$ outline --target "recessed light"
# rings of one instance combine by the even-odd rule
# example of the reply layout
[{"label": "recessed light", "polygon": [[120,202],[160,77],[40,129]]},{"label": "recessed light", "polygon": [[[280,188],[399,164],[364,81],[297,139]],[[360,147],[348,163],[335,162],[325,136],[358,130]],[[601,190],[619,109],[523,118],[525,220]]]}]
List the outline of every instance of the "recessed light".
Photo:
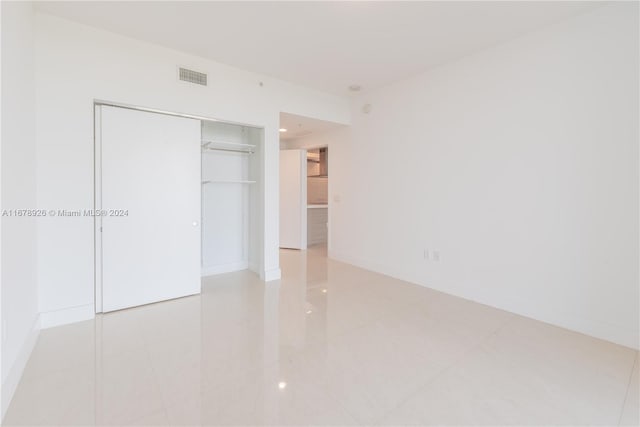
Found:
[{"label": "recessed light", "polygon": [[322,293],[327,293],[327,289],[322,289]]},{"label": "recessed light", "polygon": [[280,132],[285,133],[283,132],[287,132],[287,129],[285,128],[280,128],[279,131]]},{"label": "recessed light", "polygon": [[353,92],[357,92],[361,90],[362,88],[361,86],[356,84],[353,84],[348,87],[349,91]]},{"label": "recessed light", "polygon": [[283,381],[282,381],[278,383],[278,388],[281,390],[285,389],[287,385],[287,383]]},{"label": "recessed light", "polygon": [[312,310],[308,310],[307,309],[306,314],[311,314],[312,312]]}]

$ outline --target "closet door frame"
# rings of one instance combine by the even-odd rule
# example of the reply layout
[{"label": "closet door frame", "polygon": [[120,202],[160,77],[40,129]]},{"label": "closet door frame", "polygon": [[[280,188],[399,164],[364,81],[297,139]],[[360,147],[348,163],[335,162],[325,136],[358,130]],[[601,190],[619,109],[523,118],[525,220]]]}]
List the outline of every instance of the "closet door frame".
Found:
[{"label": "closet door frame", "polygon": [[[102,123],[101,116],[102,109],[100,104],[94,102],[94,200],[93,206],[94,212],[102,210],[102,148],[101,127]],[[102,218],[94,215],[94,297],[95,313],[103,313],[102,294],[103,287],[102,280]]]},{"label": "closet door frame", "polygon": [[[106,106],[124,108],[139,111],[207,121],[214,121],[238,125],[262,130],[264,135],[264,127],[246,123],[235,122],[208,117],[175,112],[127,104],[95,99],[93,102],[94,128],[94,183],[93,206],[94,212],[100,211],[102,207],[102,126],[101,107]],[[102,260],[102,218],[94,214],[94,313],[103,313],[103,283],[102,279],[103,275]],[[263,179],[260,179],[260,187],[262,194],[264,191]],[[260,253],[260,259],[264,261],[264,253]],[[264,236],[265,229],[261,230]],[[202,218],[200,218],[200,226],[202,223]],[[264,145],[264,139],[261,144]]]}]

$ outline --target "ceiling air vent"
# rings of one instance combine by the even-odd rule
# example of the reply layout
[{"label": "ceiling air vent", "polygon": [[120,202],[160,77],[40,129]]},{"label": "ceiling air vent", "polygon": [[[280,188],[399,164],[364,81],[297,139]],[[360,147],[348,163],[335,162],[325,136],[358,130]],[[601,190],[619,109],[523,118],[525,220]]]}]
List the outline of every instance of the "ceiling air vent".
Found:
[{"label": "ceiling air vent", "polygon": [[200,85],[207,86],[207,74],[180,67],[179,70],[179,80]]}]

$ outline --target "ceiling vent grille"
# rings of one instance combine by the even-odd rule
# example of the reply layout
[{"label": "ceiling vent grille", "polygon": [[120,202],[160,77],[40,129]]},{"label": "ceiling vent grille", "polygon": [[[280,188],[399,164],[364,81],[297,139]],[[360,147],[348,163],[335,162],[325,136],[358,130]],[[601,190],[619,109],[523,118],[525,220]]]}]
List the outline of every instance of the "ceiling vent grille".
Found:
[{"label": "ceiling vent grille", "polygon": [[207,74],[199,72],[184,68],[179,68],[179,80],[191,83],[200,85],[207,86]]}]

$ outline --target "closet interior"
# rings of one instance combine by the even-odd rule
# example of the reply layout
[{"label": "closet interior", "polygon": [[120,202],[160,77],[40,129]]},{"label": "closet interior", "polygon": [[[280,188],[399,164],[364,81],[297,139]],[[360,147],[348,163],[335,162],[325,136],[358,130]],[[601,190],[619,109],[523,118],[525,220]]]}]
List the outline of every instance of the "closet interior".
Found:
[{"label": "closet interior", "polygon": [[249,126],[213,121],[201,121],[202,172],[202,249],[201,254],[202,276],[247,269],[258,272],[260,267],[259,245],[260,241],[259,176],[262,153],[263,130]]}]

